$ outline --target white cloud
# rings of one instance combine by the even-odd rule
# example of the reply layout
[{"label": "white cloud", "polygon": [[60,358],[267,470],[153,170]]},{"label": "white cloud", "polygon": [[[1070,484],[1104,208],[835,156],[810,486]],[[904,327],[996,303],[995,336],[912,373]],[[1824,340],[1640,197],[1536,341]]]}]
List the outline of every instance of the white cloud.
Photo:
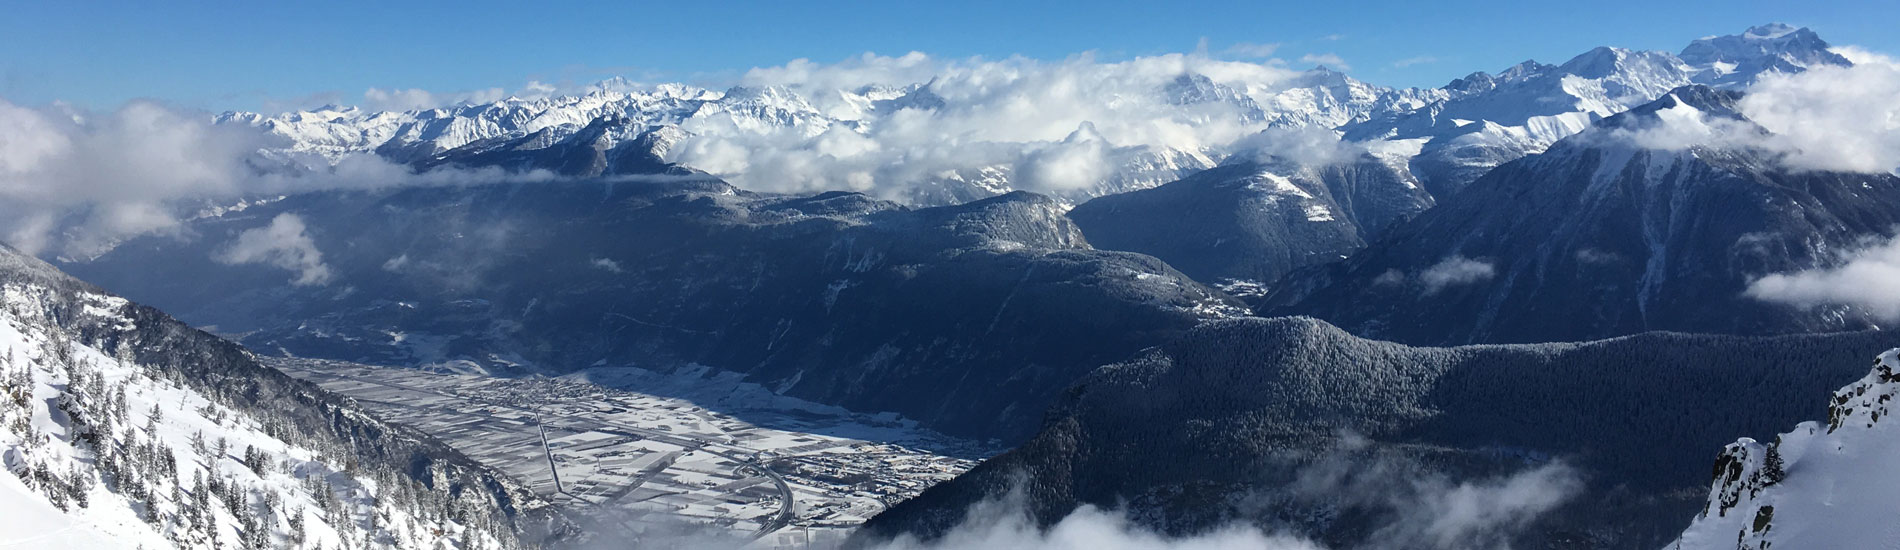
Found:
[{"label": "white cloud", "polygon": [[93,248],[113,236],[167,230],[175,227],[175,220],[156,202],[178,196],[229,193],[242,187],[243,177],[250,169],[242,160],[261,143],[254,131],[217,127],[151,102],[133,102],[114,112],[95,116],[72,111],[27,109],[0,100],[0,201],[0,211],[14,222],[0,221],[16,244],[30,253],[50,243],[50,236],[35,232],[55,230],[52,219],[77,214],[90,230],[80,246]]},{"label": "white cloud", "polygon": [[1109,146],[1089,122],[1085,122],[1062,141],[1030,151],[1023,159],[1016,170],[1018,187],[1026,190],[1053,191],[1082,188],[1097,183],[1108,176],[1110,165],[1106,156]]},{"label": "white cloud", "polygon": [[1815,269],[1782,274],[1772,274],[1752,282],[1744,294],[1754,299],[1806,307],[1829,305],[1853,306],[1889,322],[1900,322],[1900,237],[1885,243],[1865,248],[1851,255],[1843,264],[1836,267]]},{"label": "white cloud", "polygon": [[1900,66],[1858,53],[1869,62],[1851,67],[1819,67],[1796,74],[1768,74],[1749,88],[1736,107],[1747,122],[1712,116],[1684,104],[1657,112],[1659,122],[1634,130],[1617,128],[1605,135],[1613,139],[1626,139],[1640,147],[1662,150],[1681,150],[1699,146],[1735,149],[1744,148],[1767,152],[1788,169],[1884,173],[1900,168],[1900,101]]},{"label": "white cloud", "polygon": [[988,549],[1057,550],[1322,550],[1318,544],[1298,537],[1267,534],[1255,528],[1233,525],[1185,537],[1169,537],[1133,524],[1123,515],[1084,505],[1047,529],[1041,529],[1023,509],[1020,499],[1013,498],[1000,502],[987,502],[975,506],[958,526],[939,539],[927,542],[905,537],[871,546],[874,550],[973,550]]},{"label": "white cloud", "polygon": [[530,181],[547,178],[546,173],[508,174],[500,170],[438,170],[418,174],[369,154],[346,157],[335,164],[260,156],[259,151],[279,145],[279,141],[257,129],[241,125],[217,125],[205,114],[177,110],[153,102],[134,101],[112,112],[90,113],[55,106],[41,109],[21,107],[0,99],[0,232],[16,247],[33,255],[45,252],[82,257],[104,252],[121,240],[138,235],[177,232],[180,215],[211,203],[253,195],[344,188],[366,188],[408,185],[453,185],[505,179]]},{"label": "white cloud", "polygon": [[[1245,93],[1269,93],[1272,85],[1297,74],[1274,65],[1212,59],[1202,55],[1170,54],[1103,64],[1087,53],[1060,61],[1041,61],[1018,57],[1003,59],[938,59],[916,52],[896,57],[866,54],[828,65],[800,59],[782,66],[751,69],[741,80],[745,86],[784,86],[800,95],[822,114],[850,122],[832,125],[813,137],[801,129],[776,130],[742,126],[723,116],[694,117],[681,126],[692,135],[666,151],[666,159],[711,172],[748,189],[791,192],[836,189],[864,191],[901,200],[946,178],[974,179],[984,167],[1012,175],[1020,188],[1054,192],[1097,184],[1122,157],[1145,146],[1216,152],[1266,127],[1265,121],[1245,121],[1243,106],[1229,101],[1174,105],[1158,92],[1182,74],[1196,73]],[[848,93],[868,86],[926,82],[944,104],[939,108],[870,113],[861,97]]]},{"label": "white cloud", "polygon": [[1892,57],[1857,46],[1850,45],[1832,47],[1830,51],[1842,56],[1855,65],[1876,64],[1894,65],[1899,64]]},{"label": "white cloud", "polygon": [[1396,68],[1403,68],[1416,65],[1436,63],[1439,60],[1435,56],[1423,55],[1398,60],[1393,62],[1392,66]]},{"label": "white cloud", "polygon": [[1321,53],[1317,54],[1305,54],[1298,60],[1303,64],[1322,65],[1335,70],[1346,71],[1351,69],[1350,65],[1341,57],[1333,53]]},{"label": "white cloud", "polygon": [[1400,511],[1400,519],[1381,529],[1373,538],[1390,543],[1382,546],[1393,548],[1429,547],[1434,548],[1479,547],[1484,540],[1503,547],[1509,535],[1522,529],[1574,496],[1583,487],[1579,474],[1564,463],[1551,463],[1500,478],[1455,482],[1441,476],[1425,476],[1415,479],[1412,496],[1393,507]]},{"label": "white cloud", "polygon": [[306,231],[306,225],[300,217],[286,212],[275,217],[268,226],[246,230],[240,233],[235,240],[212,256],[217,262],[228,264],[266,264],[297,273],[290,283],[299,286],[320,285],[328,283],[333,278],[333,272],[322,260],[322,255]]},{"label": "white cloud", "polygon": [[593,267],[607,271],[615,274],[619,274],[624,272],[618,262],[608,258],[594,258],[589,262]]},{"label": "white cloud", "polygon": [[1294,160],[1309,165],[1317,166],[1343,164],[1355,161],[1367,153],[1363,144],[1344,142],[1339,133],[1329,129],[1309,127],[1274,127],[1239,140],[1231,147],[1237,154],[1251,152],[1259,161]]},{"label": "white cloud", "polygon": [[1888,172],[1900,167],[1900,100],[1900,67],[1890,63],[1867,63],[1848,68],[1822,67],[1791,75],[1769,75],[1751,88],[1740,104],[1743,114],[1774,134],[1770,147],[1786,154],[1783,162],[1794,168],[1864,172]]},{"label": "white cloud", "polygon": [[[1382,520],[1355,548],[1477,549],[1506,547],[1528,527],[1577,495],[1584,487],[1580,472],[1562,462],[1553,462],[1494,476],[1455,479],[1405,460],[1371,457],[1361,451],[1371,448],[1365,439],[1346,433],[1339,446],[1298,472],[1292,483],[1240,499],[1242,507],[1278,508],[1288,501],[1336,510],[1344,506],[1383,512]],[[1133,522],[1124,514],[1084,505],[1045,530],[1035,526],[1021,491],[1013,491],[1003,498],[974,505],[959,524],[939,539],[926,543],[907,536],[866,546],[873,550],[970,550],[1000,548],[1031,550],[1119,550],[1123,549],[1194,550],[1324,550],[1324,546],[1297,534],[1267,532],[1237,520],[1186,536],[1165,536]]]},{"label": "white cloud", "polygon": [[1419,279],[1425,286],[1426,294],[1434,294],[1452,286],[1461,286],[1486,281],[1495,276],[1495,267],[1490,263],[1459,256],[1451,256],[1419,273]]},{"label": "white cloud", "polygon": [[1396,548],[1441,549],[1508,548],[1512,539],[1535,521],[1576,496],[1584,487],[1581,472],[1558,460],[1522,470],[1493,476],[1456,479],[1405,459],[1375,454],[1372,442],[1356,434],[1344,433],[1329,453],[1299,471],[1294,481],[1283,490],[1262,493],[1268,507],[1288,499],[1294,502],[1331,508],[1348,507],[1385,511],[1391,514],[1357,547],[1379,549]]}]

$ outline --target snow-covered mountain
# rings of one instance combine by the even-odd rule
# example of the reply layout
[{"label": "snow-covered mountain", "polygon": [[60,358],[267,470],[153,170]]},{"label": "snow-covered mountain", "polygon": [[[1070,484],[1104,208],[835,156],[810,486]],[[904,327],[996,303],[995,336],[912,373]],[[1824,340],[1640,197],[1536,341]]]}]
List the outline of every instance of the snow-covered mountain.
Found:
[{"label": "snow-covered mountain", "polygon": [[[1860,329],[1877,326],[1877,312],[1849,306],[1804,308],[1758,300],[1746,294],[1752,281],[1771,274],[1832,267],[1870,240],[1886,241],[1900,222],[1900,176],[1791,169],[1779,162],[1777,153],[1754,143],[1773,137],[1737,111],[1740,94],[1692,84],[1647,105],[1600,121],[1588,132],[1562,140],[1545,153],[1506,164],[1482,177],[1459,196],[1390,231],[1391,236],[1346,261],[1289,276],[1259,310],[1316,315],[1363,336],[1430,344],[1574,341],[1654,330],[1754,334]],[[1676,129],[1705,127],[1712,133],[1679,141]]]},{"label": "snow-covered mountain", "polygon": [[[265,158],[297,171],[367,153],[416,168],[497,166],[520,172],[539,169],[566,176],[657,174],[704,168],[729,177],[746,177],[745,171],[719,166],[678,165],[668,155],[674,145],[693,136],[769,140],[786,147],[808,147],[834,128],[863,135],[903,111],[928,113],[949,108],[925,83],[896,88],[877,86],[850,91],[806,90],[810,93],[837,95],[845,108],[821,110],[796,90],[783,86],[735,87],[719,92],[674,84],[634,88],[598,85],[583,95],[531,99],[511,98],[489,103],[404,112],[374,112],[352,107],[333,107],[274,115],[232,112],[217,116],[216,123],[247,125],[263,130],[281,144],[264,150]],[[1023,156],[1049,143],[991,143],[980,147],[1002,151],[880,186],[884,197],[924,205],[954,204],[1002,194],[1019,187],[1010,181]],[[1215,164],[1222,151],[1198,146],[1171,147],[1101,141],[1110,169],[1075,189],[1042,189],[1074,200],[1165,183]],[[1209,101],[1249,106],[1239,123],[1265,128],[1266,118],[1250,98],[1195,75],[1184,75],[1191,87],[1157,89],[1155,101],[1182,105],[1184,118]],[[1329,120],[1362,117],[1353,98],[1334,99],[1329,89],[1290,88],[1286,93],[1327,103],[1319,112],[1299,116]],[[850,182],[831,181],[823,189],[852,189]],[[1207,89],[1191,89],[1197,81]]]},{"label": "snow-covered mountain", "polygon": [[1494,75],[1478,72],[1445,86],[1446,97],[1417,109],[1384,111],[1371,120],[1341,127],[1349,140],[1425,140],[1411,169],[1440,201],[1452,195],[1493,167],[1542,150],[1559,140],[1584,130],[1594,121],[1655,100],[1674,88],[1699,83],[1720,89],[1740,89],[1767,75],[1799,72],[1815,66],[1851,66],[1810,29],[1771,24],[1748,29],[1743,34],[1697,39],[1678,54],[1599,47],[1555,66],[1528,60]]},{"label": "snow-covered mountain", "polygon": [[1836,391],[1828,402],[1828,420],[1803,422],[1768,443],[1745,437],[1725,447],[1716,461],[1706,506],[1669,550],[1804,548],[1888,548],[1900,543],[1900,523],[1894,522],[1894,512],[1900,509],[1900,476],[1894,471],[1893,458],[1900,455],[1900,435],[1891,419],[1892,404],[1900,394],[1900,350],[1891,350],[1879,356],[1867,376]]},{"label": "snow-covered mountain", "polygon": [[[513,170],[543,169],[569,176],[642,174],[687,169],[713,172],[751,189],[810,191],[849,189],[921,205],[954,204],[1026,188],[1077,203],[1101,195],[1153,187],[1217,165],[1237,136],[1271,127],[1337,129],[1351,142],[1398,141],[1378,149],[1416,151],[1407,168],[1438,199],[1446,198],[1492,167],[1538,151],[1599,119],[1655,99],[1671,89],[1696,82],[1725,89],[1744,86],[1767,74],[1797,72],[1813,66],[1849,64],[1811,31],[1777,24],[1752,28],[1741,34],[1696,40],[1679,54],[1600,47],[1556,66],[1528,61],[1494,74],[1478,72],[1437,89],[1393,88],[1367,83],[1321,66],[1301,73],[1224,71],[1220,80],[1188,68],[1156,80],[1150,70],[1107,77],[1118,88],[1070,119],[1105,124],[1126,116],[1153,123],[1101,142],[1098,153],[1079,157],[1059,134],[1025,139],[1019,132],[964,125],[1012,125],[1012,118],[971,114],[1020,111],[1019,104],[1036,101],[1036,89],[995,95],[965,91],[945,96],[944,81],[871,83],[842,89],[823,84],[759,84],[714,91],[681,84],[640,85],[617,79],[595,84],[573,95],[523,98],[402,112],[382,112],[335,106],[284,114],[224,113],[218,123],[256,127],[278,140],[264,152],[272,162],[310,168],[362,153],[417,167],[499,166]],[[1057,184],[1032,172],[1054,150],[1072,153],[1057,168],[1076,171]],[[814,163],[837,168],[790,184],[783,169],[811,169]],[[961,149],[955,156],[915,148],[924,144]],[[786,158],[760,159],[759,152],[789,154]],[[753,158],[739,161],[734,148],[748,150]],[[971,88],[981,91],[993,83],[978,81]],[[704,141],[681,151],[674,145]]]},{"label": "snow-covered mountain", "polygon": [[[1220,282],[1239,293],[1260,293],[1291,271],[1338,261],[1381,237],[1387,228],[1453,198],[1473,181],[1500,165],[1540,152],[1606,118],[1656,99],[1677,87],[1703,81],[1727,89],[1740,88],[1767,74],[1797,72],[1813,66],[1848,64],[1810,31],[1771,24],[1739,35],[1697,40],[1680,57],[1666,52],[1597,48],[1558,66],[1526,61],[1495,75],[1476,73],[1436,90],[1390,94],[1326,71],[1313,71],[1299,80],[1337,84],[1311,88],[1338,92],[1325,98],[1361,98],[1346,111],[1360,116],[1350,120],[1274,120],[1274,124],[1309,128],[1306,132],[1270,130],[1238,145],[1220,166],[1157,188],[1100,197],[1078,206],[1072,214],[1097,247],[1155,255],[1203,281]],[[1237,97],[1219,88],[1193,88],[1192,97],[1217,99]],[[1337,124],[1344,142],[1333,144],[1322,129]]]},{"label": "snow-covered mountain", "polygon": [[55,271],[49,266],[0,246],[0,476],[0,545],[45,548],[202,548],[341,547],[364,548],[520,548],[540,537],[531,526],[549,519],[545,504],[521,487],[427,437],[371,418],[350,402],[257,364],[246,351]]}]

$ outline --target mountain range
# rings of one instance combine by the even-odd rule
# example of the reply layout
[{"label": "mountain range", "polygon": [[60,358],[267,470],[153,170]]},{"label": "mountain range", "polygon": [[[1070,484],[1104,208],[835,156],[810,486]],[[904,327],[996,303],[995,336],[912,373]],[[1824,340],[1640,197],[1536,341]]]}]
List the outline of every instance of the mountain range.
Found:
[{"label": "mountain range", "polygon": [[[1037,105],[1029,98],[956,65],[929,79],[836,87],[755,74],[727,90],[610,80],[581,90],[399,112],[335,106],[280,114],[225,112],[213,125],[268,137],[244,165],[264,175],[323,173],[365,159],[397,165],[396,180],[193,199],[174,225],[45,262],[0,245],[0,341],[10,350],[0,365],[0,531],[37,523],[104,534],[77,547],[246,544],[479,548],[594,544],[557,506],[434,438],[259,362],[264,355],[528,380],[631,367],[651,372],[601,380],[729,383],[1012,449],[905,502],[854,502],[879,511],[851,545],[940,541],[1001,508],[1042,529],[1104,508],[1162,539],[1234,531],[1278,533],[1329,548],[1658,548],[1859,546],[1896,539],[1875,527],[1892,512],[1884,419],[1896,383],[1892,312],[1859,303],[1793,304],[1765,299],[1755,288],[1766,278],[1839,269],[1900,230],[1900,175],[1804,166],[1747,104],[1758,83],[1854,66],[1811,30],[1776,24],[1694,41],[1677,53],[1598,47],[1557,65],[1529,61],[1429,89],[1377,87],[1324,67],[1299,72],[1184,55],[1118,65],[1101,105]],[[732,453],[741,490],[803,457]],[[760,405],[701,418],[797,426]],[[796,492],[779,480],[782,513],[756,520],[769,535],[794,515]],[[670,425],[625,436],[694,445]],[[561,469],[543,434],[549,473]]]},{"label": "mountain range", "polygon": [[[1527,60],[1494,75],[1480,71],[1435,89],[1380,87],[1323,67],[1275,80],[1217,79],[1186,71],[1130,99],[1175,109],[1169,117],[1191,127],[1233,123],[1246,128],[1316,128],[1339,131],[1349,143],[1392,142],[1388,147],[1411,151],[1405,170],[1435,197],[1448,197],[1492,167],[1534,153],[1600,119],[1647,102],[1689,83],[1739,89],[1766,75],[1798,72],[1811,67],[1851,65],[1812,31],[1776,24],[1751,28],[1741,34],[1698,39],[1677,54],[1603,47],[1554,66]],[[652,160],[674,158],[681,140],[728,135],[786,135],[792,143],[814,144],[833,129],[867,135],[906,116],[948,117],[972,106],[941,95],[936,81],[879,83],[848,89],[779,84],[743,85],[716,92],[682,84],[643,85],[615,78],[592,85],[574,95],[520,98],[413,111],[376,111],[337,106],[277,114],[227,112],[215,118],[218,123],[259,128],[278,141],[262,152],[268,161],[307,169],[354,154],[370,154],[422,169],[444,166],[500,166],[515,170],[542,169],[569,176],[639,175],[681,168]],[[1045,192],[1073,202],[1163,184],[1212,166],[1237,149],[1234,144],[1109,143],[1108,170],[1095,180],[1074,187],[1040,188],[1020,182],[1022,158],[1057,139],[985,142],[1012,152],[996,158],[944,165],[915,181],[882,182],[886,198],[927,205],[967,201],[1020,188]]]}]

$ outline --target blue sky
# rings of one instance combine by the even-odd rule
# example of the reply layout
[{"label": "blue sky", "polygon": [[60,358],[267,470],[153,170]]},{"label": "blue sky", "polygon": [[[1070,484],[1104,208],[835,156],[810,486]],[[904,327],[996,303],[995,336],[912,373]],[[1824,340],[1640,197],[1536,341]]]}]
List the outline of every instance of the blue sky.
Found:
[{"label": "blue sky", "polygon": [[1337,55],[1361,79],[1394,86],[1436,86],[1475,70],[1495,71],[1526,58],[1555,63],[1599,45],[1675,51],[1697,36],[1736,33],[1753,24],[1776,21],[1814,28],[1831,43],[1900,52],[1900,36],[1889,29],[1900,16],[1900,3],[1859,1],[1809,2],[1777,1],[1675,2],[1599,0],[1569,2],[1440,1],[1294,2],[1099,2],[1095,3],[941,2],[844,2],[812,7],[796,2],[681,2],[599,5],[576,2],[165,2],[21,2],[4,8],[0,30],[0,98],[30,106],[61,100],[89,108],[111,108],[133,98],[150,98],[200,110],[263,109],[330,102],[359,103],[366,88],[418,88],[439,92],[520,86],[529,81],[583,83],[618,75],[640,80],[722,85],[750,67],[778,65],[800,57],[828,63],[868,51],[891,56],[918,50],[938,57],[1007,56],[1059,59],[1090,50],[1105,60],[1194,50],[1202,39],[1216,56],[1237,43],[1279,44],[1273,55],[1303,69],[1309,56]]}]

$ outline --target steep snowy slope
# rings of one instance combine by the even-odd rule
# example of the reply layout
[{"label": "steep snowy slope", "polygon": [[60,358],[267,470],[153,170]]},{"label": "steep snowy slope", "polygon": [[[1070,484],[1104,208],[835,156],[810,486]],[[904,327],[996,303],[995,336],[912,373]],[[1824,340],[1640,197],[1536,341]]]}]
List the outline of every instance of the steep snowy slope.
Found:
[{"label": "steep snowy slope", "polygon": [[1900,455],[1900,435],[1890,417],[1893,400],[1900,395],[1900,350],[1891,350],[1877,357],[1871,373],[1835,392],[1828,404],[1827,422],[1804,422],[1768,443],[1745,437],[1724,448],[1716,463],[1706,506],[1670,549],[1685,550],[1745,548],[1754,550],[1806,548],[1890,548],[1900,544],[1900,523],[1894,520],[1900,509],[1900,476],[1893,467],[1893,459]]},{"label": "steep snowy slope", "polygon": [[[1461,195],[1392,230],[1391,237],[1344,262],[1291,275],[1264,304],[1286,307],[1277,311],[1318,316],[1363,336],[1426,344],[1571,341],[1657,330],[1753,334],[1854,329],[1874,326],[1873,312],[1849,307],[1798,308],[1746,297],[1748,282],[1769,274],[1828,266],[1869,239],[1889,238],[1900,220],[1900,176],[1800,170],[1783,167],[1775,153],[1750,146],[1749,139],[1765,133],[1735,110],[1739,94],[1690,85],[1644,107],[1604,120],[1590,132],[1568,138],[1544,154],[1512,162],[1486,175]],[[1688,142],[1664,143],[1642,137],[1671,132],[1683,125],[1709,124],[1713,133]]]},{"label": "steep snowy slope", "polygon": [[551,515],[527,491],[426,437],[370,419],[347,401],[257,364],[240,348],[178,324],[163,315],[67,277],[44,264],[0,246],[0,418],[0,545],[83,548],[353,547],[364,548],[519,548],[543,537]]},{"label": "steep snowy slope", "polygon": [[[874,518],[864,533],[868,538],[904,533],[932,536],[957,523],[974,504],[1016,492],[1026,512],[1046,526],[1086,504],[1123,511],[1137,522],[1170,533],[1204,533],[1237,523],[1311,538],[1334,548],[1655,548],[1676,536],[1704,501],[1707,452],[1739,434],[1765,434],[1822,410],[1800,395],[1818,394],[1863,374],[1857,360],[1894,345],[1893,334],[1874,332],[1751,338],[1658,333],[1576,344],[1419,348],[1361,339],[1309,318],[1244,318],[1207,323],[1182,338],[1096,371],[1073,386],[1049,411],[1042,432],[1027,443]],[[1872,390],[1852,404],[1879,400]]]}]

